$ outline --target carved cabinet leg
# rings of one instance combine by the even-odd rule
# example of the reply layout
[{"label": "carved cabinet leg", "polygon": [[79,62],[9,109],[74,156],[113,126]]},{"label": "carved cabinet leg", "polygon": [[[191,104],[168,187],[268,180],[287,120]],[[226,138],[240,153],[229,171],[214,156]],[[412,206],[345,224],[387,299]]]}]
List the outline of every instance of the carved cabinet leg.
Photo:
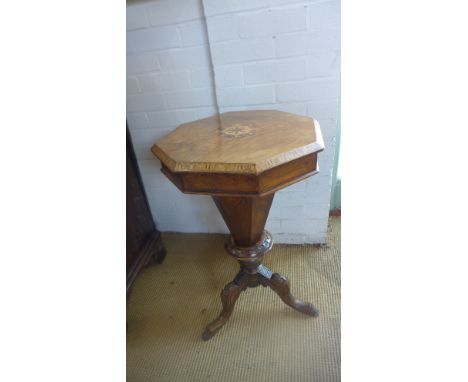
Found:
[{"label": "carved cabinet leg", "polygon": [[244,280],[241,272],[232,283],[230,283],[225,286],[221,293],[221,299],[223,307],[222,311],[218,317],[207,326],[202,336],[205,341],[208,340],[216,334],[219,330],[228,320],[233,312],[234,306],[241,292],[247,288],[247,285]]},{"label": "carved cabinet leg", "polygon": [[319,316],[319,311],[314,305],[310,303],[306,303],[296,298],[291,294],[290,289],[289,281],[286,277],[281,275],[275,272],[266,282],[268,286],[272,288],[279,296],[283,301],[285,303],[294,309],[302,313],[315,317]]},{"label": "carved cabinet leg", "polygon": [[163,244],[162,241],[161,235],[160,234],[158,238],[155,242],[153,246],[153,253],[152,258],[153,262],[158,264],[162,264],[167,253],[166,249]]}]

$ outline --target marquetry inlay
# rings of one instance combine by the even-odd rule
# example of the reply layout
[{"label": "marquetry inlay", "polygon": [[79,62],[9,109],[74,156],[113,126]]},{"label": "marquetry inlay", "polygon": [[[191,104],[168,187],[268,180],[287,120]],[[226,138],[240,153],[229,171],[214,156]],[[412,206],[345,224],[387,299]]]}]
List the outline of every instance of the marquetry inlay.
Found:
[{"label": "marquetry inlay", "polygon": [[250,126],[246,125],[238,124],[233,124],[235,125],[225,127],[221,129],[221,135],[225,137],[232,138],[240,138],[245,136],[252,135],[254,134],[253,130]]}]

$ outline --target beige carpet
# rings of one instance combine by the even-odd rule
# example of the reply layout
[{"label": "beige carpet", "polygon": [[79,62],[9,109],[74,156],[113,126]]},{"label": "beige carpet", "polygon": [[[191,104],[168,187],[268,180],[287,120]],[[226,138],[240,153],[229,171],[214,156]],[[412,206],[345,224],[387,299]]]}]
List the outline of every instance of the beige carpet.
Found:
[{"label": "beige carpet", "polygon": [[205,325],[217,316],[221,308],[219,294],[224,285],[233,279],[238,270],[237,262],[226,254],[223,249],[224,235],[164,234],[163,239],[168,251],[167,257],[162,265],[152,265],[145,269],[137,280],[127,307],[127,381],[172,381],[176,382],[195,381],[256,381],[303,381],[332,382],[340,380],[340,217],[331,217],[329,225],[329,239],[326,247],[275,245],[263,263],[272,270],[284,274],[290,279],[292,292],[299,298],[312,302],[320,309],[320,316],[316,318],[305,316],[286,306],[272,290],[261,287],[247,290],[241,294],[230,320],[217,335],[205,343],[201,338]]}]

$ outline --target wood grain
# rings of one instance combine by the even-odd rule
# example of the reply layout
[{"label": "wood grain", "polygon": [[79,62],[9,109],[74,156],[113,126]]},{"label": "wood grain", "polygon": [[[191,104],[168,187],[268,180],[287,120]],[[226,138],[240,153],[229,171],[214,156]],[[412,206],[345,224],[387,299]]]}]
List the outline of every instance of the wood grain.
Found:
[{"label": "wood grain", "polygon": [[213,196],[213,199],[232,235],[236,244],[242,247],[247,247],[255,245],[261,239],[270,208],[275,194],[273,193],[263,197],[243,197]]},{"label": "wood grain", "polygon": [[254,111],[230,112],[184,124],[179,127],[155,143],[152,148],[153,154],[172,172],[223,173],[252,174],[257,175],[265,171],[309,154],[315,153],[323,150],[324,146],[319,124],[315,119],[274,110],[256,110]]},{"label": "wood grain", "polygon": [[317,152],[294,160],[266,171],[258,175],[248,174],[213,173],[193,172],[180,172],[176,173],[171,171],[163,164],[161,171],[184,193],[195,194],[220,195],[231,196],[263,196],[274,192],[318,173],[317,156]]},{"label": "wood grain", "polygon": [[[218,317],[208,324],[202,335],[203,340],[207,341],[213,337],[226,323],[229,319],[234,309],[235,304],[241,293],[248,288],[253,288],[259,286],[270,287],[282,300],[286,304],[297,311],[312,317],[318,317],[319,311],[313,304],[305,302],[295,297],[291,293],[289,280],[284,276],[278,273],[274,273],[262,264],[263,256],[271,247],[271,237],[268,245],[258,245],[254,247],[236,247],[236,245],[226,246],[231,256],[236,257],[240,265],[240,270],[233,281],[227,284],[221,293],[222,310]],[[268,241],[268,234],[266,231],[264,237]],[[254,252],[249,252],[251,248]],[[240,252],[242,256],[238,256]],[[248,252],[248,256],[244,255]]]}]

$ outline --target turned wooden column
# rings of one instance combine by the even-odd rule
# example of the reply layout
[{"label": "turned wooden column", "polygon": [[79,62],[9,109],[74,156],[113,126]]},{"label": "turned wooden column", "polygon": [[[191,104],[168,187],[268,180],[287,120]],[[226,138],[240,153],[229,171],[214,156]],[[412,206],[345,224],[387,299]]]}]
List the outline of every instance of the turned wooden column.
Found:
[{"label": "turned wooden column", "polygon": [[287,278],[266,268],[262,263],[264,255],[271,249],[273,243],[271,235],[264,229],[275,191],[318,173],[317,153],[323,150],[323,142],[318,124],[314,119],[277,111],[231,112],[182,125],[152,146],[152,152],[162,161],[162,171],[182,192],[211,195],[231,234],[225,245],[227,252],[239,262],[240,270],[234,280],[226,285],[221,292],[222,310],[218,317],[207,325],[202,337],[207,341],[227,322],[233,311],[235,303],[242,291],[249,287],[263,286],[272,288],[285,303],[300,312],[312,316],[318,316],[318,311],[312,304],[303,302],[291,295]]}]

